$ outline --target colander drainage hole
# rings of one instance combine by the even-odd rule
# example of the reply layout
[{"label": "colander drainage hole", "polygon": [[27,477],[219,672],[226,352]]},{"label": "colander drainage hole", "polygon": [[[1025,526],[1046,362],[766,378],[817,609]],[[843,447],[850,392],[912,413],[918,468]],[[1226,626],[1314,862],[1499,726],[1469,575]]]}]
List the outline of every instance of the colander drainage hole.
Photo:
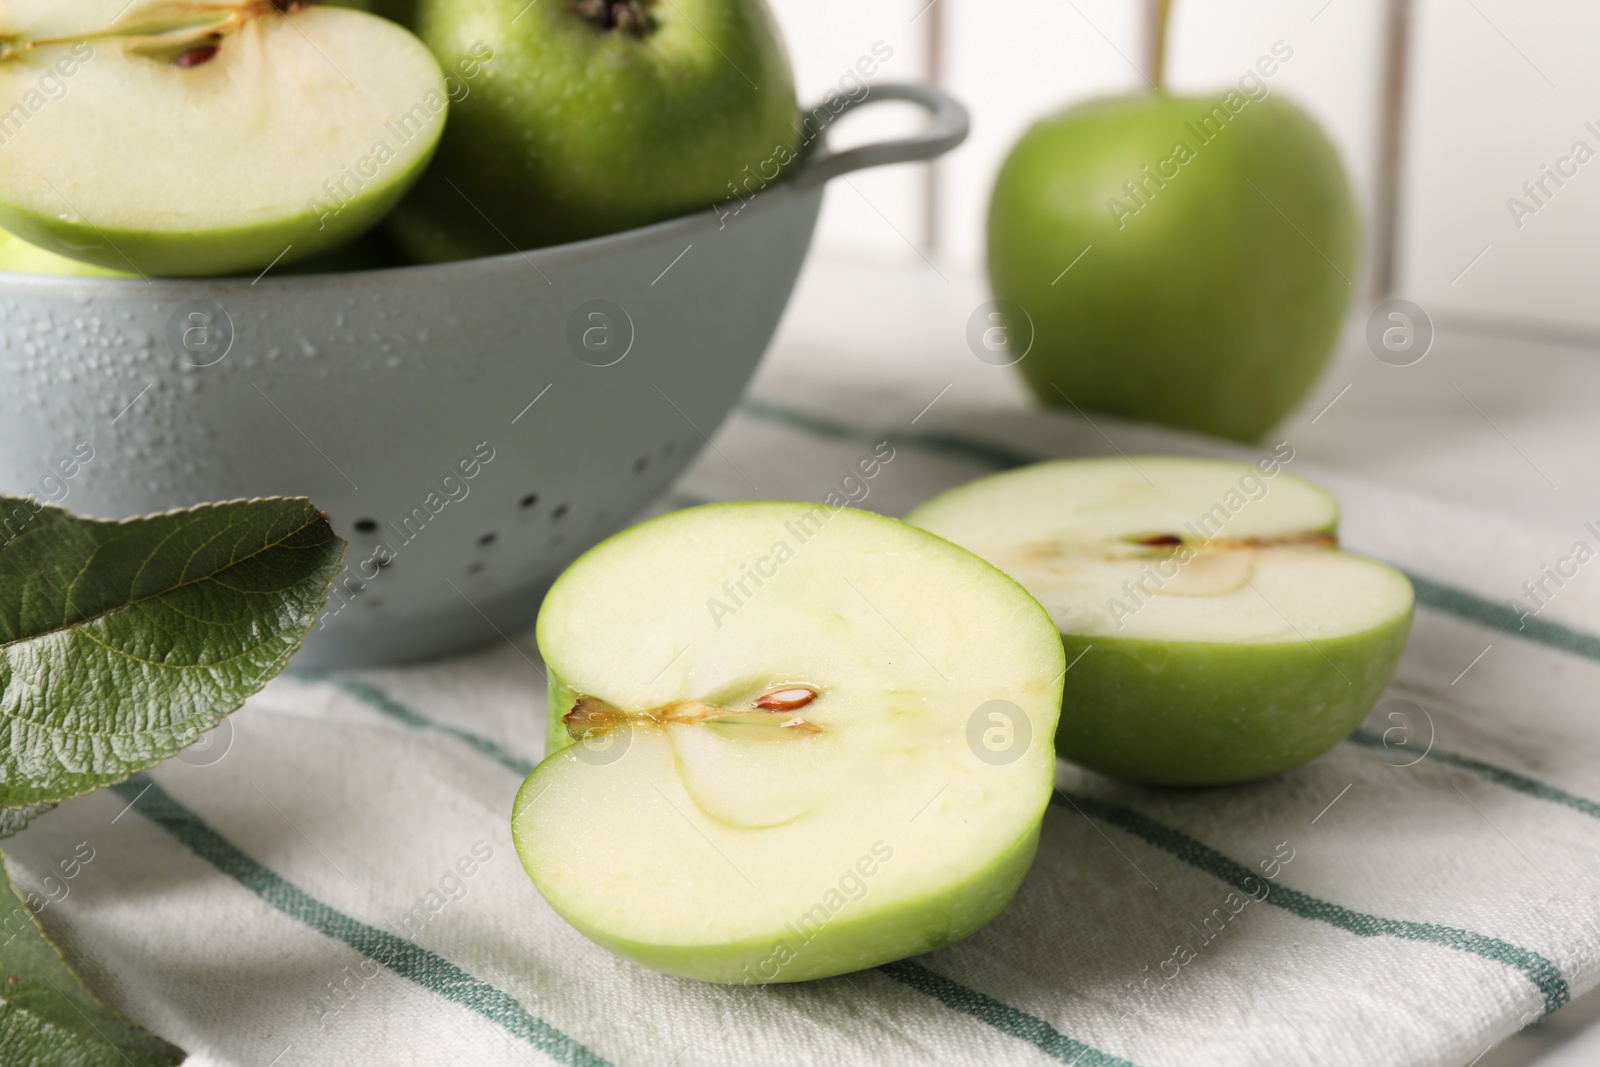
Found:
[{"label": "colander drainage hole", "polygon": [[568,505],[563,503],[554,508],[551,514],[552,520],[560,520],[568,513]]},{"label": "colander drainage hole", "polygon": [[376,532],[379,528],[379,524],[376,520],[369,518],[361,518],[354,522],[353,527],[358,533],[369,534]]},{"label": "colander drainage hole", "polygon": [[647,468],[649,461],[649,456],[641,456],[633,463],[633,470],[635,474],[641,473]]},{"label": "colander drainage hole", "polygon": [[486,569],[486,565],[480,561],[475,561],[467,566],[466,571],[467,574],[476,574],[480,573]]},{"label": "colander drainage hole", "polygon": [[534,507],[538,502],[539,498],[537,494],[530,493],[522,498],[520,502],[520,508],[527,509]]},{"label": "colander drainage hole", "polygon": [[480,547],[486,547],[494,543],[497,538],[496,532],[491,531],[485,533],[479,537],[477,542]]}]

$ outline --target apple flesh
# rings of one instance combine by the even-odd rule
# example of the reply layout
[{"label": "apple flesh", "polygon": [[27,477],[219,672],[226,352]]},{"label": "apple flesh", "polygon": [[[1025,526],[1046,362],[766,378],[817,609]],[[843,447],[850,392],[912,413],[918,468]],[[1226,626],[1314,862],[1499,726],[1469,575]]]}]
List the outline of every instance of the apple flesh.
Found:
[{"label": "apple flesh", "polygon": [[412,24],[450,74],[456,99],[438,159],[389,223],[401,246],[417,260],[436,261],[507,253],[631,229],[749,196],[774,180],[796,156],[799,122],[791,65],[765,0],[586,0],[529,4],[522,0],[416,0]]},{"label": "apple flesh", "polygon": [[[545,901],[578,930],[614,952],[665,973],[723,983],[790,982],[850,972],[937,948],[980,929],[1005,907],[1030,865],[1055,775],[1050,738],[1060,706],[1061,644],[1047,616],[1019,586],[969,552],[892,519],[819,504],[715,504],[669,515],[620,534],[581,557],[554,585],[541,610],[536,634],[551,676],[551,754],[530,774],[516,802],[511,828],[522,862]],[[976,714],[983,743],[969,745]]]},{"label": "apple flesh", "polygon": [[7,164],[0,171],[0,226],[51,252],[114,270],[159,277],[248,273],[341,246],[383,218],[427,164],[442,133],[448,102],[441,70],[425,46],[406,30],[377,16],[288,0],[93,0],[71,5],[14,0],[0,7],[0,132]]},{"label": "apple flesh", "polygon": [[1267,461],[1257,466],[1222,461],[1159,457],[1050,462],[1003,473],[951,491],[919,507],[907,519],[972,550],[1013,576],[1040,600],[1060,630],[1068,663],[1057,746],[1061,756],[1090,769],[1130,781],[1166,785],[1209,785],[1244,781],[1282,772],[1318,756],[1346,737],[1367,715],[1395,671],[1409,631],[1414,597],[1409,581],[1392,567],[1337,549],[1338,504],[1331,494]]},{"label": "apple flesh", "polygon": [[1356,209],[1336,150],[1312,118],[1278,95],[1249,101],[1231,92],[1236,113],[1220,98],[1155,95],[1097,100],[1067,109],[1034,125],[1009,154],[997,179],[988,214],[988,270],[994,296],[1023,308],[1033,327],[1032,349],[1017,366],[1033,391],[1047,405],[1076,406],[1252,442],[1281,420],[1310,390],[1334,346],[1358,276],[1360,237]]}]

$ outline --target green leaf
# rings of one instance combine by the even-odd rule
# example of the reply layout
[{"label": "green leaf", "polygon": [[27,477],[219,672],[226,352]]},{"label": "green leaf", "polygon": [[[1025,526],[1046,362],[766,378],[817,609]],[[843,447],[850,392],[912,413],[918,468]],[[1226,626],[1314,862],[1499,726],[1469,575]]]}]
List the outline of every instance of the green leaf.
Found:
[{"label": "green leaf", "polygon": [[174,754],[239,706],[284,667],[314,623],[340,566],[344,545],[319,511],[303,499],[266,499],[217,504],[121,522],[84,519],[25,498],[0,498],[0,808],[50,804],[126,778]]},{"label": "green leaf", "polygon": [[186,1053],[101,1005],[85,987],[41,929],[31,911],[18,896],[0,862],[0,1063],[49,1067],[169,1067],[183,1062]]}]

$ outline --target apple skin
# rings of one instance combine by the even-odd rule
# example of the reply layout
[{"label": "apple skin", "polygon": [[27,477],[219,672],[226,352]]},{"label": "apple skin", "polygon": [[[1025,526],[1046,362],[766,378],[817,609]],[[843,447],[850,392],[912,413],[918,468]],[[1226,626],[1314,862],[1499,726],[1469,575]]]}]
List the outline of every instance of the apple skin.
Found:
[{"label": "apple skin", "polygon": [[292,245],[277,265],[280,269],[327,254],[336,254],[354,236],[370,230],[389,212],[405,190],[405,179],[396,185],[354,197],[343,207],[340,230],[323,226],[315,215],[213,230],[203,236],[65,222],[16,209],[0,209],[0,225],[30,243],[52,249],[70,250],[88,264],[102,268],[101,274],[133,276],[130,265],[147,277],[183,277],[253,275]]},{"label": "apple skin", "polygon": [[[1101,99],[1071,107],[1034,125],[1011,151],[996,181],[988,216],[988,268],[994,296],[1025,308],[1035,328],[1033,347],[1017,366],[1034,392],[1047,404],[1092,409],[1248,442],[1266,433],[1305,396],[1332,352],[1357,279],[1361,240],[1358,215],[1337,151],[1313,119],[1277,94],[1250,101],[1204,144],[1192,128],[1225,98],[1152,95]],[[1141,207],[1122,185],[1131,180],[1153,191]],[[1162,166],[1179,142],[1188,145],[1194,158]],[[1147,165],[1166,182],[1162,188],[1143,175]],[[1111,197],[1133,212],[1113,216]]]},{"label": "apple skin", "polygon": [[792,72],[779,32],[764,0],[676,0],[645,7],[658,26],[641,41],[621,29],[603,30],[559,2],[529,5],[523,0],[416,0],[413,28],[433,50],[452,83],[451,118],[431,169],[388,222],[399,244],[415,259],[429,262],[500,254],[619,232],[703,209],[762,188],[797,152],[799,122]]},{"label": "apple skin", "polygon": [[[44,275],[117,278],[137,278],[135,274],[110,269],[62,256],[30,244],[0,229],[0,272]],[[370,234],[332,251],[318,253],[274,270],[275,275],[331,274],[378,270],[403,264],[385,244]]]},{"label": "apple skin", "polygon": [[[1314,759],[1344,740],[1366,718],[1393,676],[1408,636],[1412,617],[1411,613],[1370,630],[1334,639],[1259,646],[1200,642],[1171,642],[1063,635],[1068,663],[1092,646],[1065,675],[1063,714],[1055,737],[1058,755],[1085,768],[1123,780],[1152,785],[1199,786],[1239,783],[1281,773]],[[1350,682],[1335,678],[1327,684],[1308,684],[1308,679],[1328,678],[1336,669]]]},{"label": "apple skin", "polygon": [[0,229],[0,272],[43,275],[92,277],[135,277],[135,275],[109,269],[59,255],[29,243]]}]

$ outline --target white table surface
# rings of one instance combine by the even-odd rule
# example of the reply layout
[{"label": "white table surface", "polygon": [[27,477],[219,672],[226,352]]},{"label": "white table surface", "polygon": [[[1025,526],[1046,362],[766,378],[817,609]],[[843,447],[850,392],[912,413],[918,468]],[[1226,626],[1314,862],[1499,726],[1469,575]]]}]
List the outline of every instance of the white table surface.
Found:
[{"label": "white table surface", "polygon": [[[1381,363],[1365,346],[1363,315],[1350,322],[1345,343],[1312,394],[1270,437],[1291,440],[1299,456],[1330,468],[1512,518],[1549,536],[1552,559],[1580,536],[1582,523],[1600,514],[1600,350],[1526,336],[1477,334],[1442,321],[1428,356],[1408,368]],[[982,364],[966,346],[967,317],[989,297],[979,272],[917,260],[902,266],[812,257],[776,340],[755,382],[756,392],[779,397],[791,386],[812,388],[819,377],[856,388],[911,392],[942,404],[1020,406],[1032,401],[1014,370]],[[1481,1055],[1472,1067],[1589,1067],[1600,1062],[1600,993],[1595,991]]]}]

